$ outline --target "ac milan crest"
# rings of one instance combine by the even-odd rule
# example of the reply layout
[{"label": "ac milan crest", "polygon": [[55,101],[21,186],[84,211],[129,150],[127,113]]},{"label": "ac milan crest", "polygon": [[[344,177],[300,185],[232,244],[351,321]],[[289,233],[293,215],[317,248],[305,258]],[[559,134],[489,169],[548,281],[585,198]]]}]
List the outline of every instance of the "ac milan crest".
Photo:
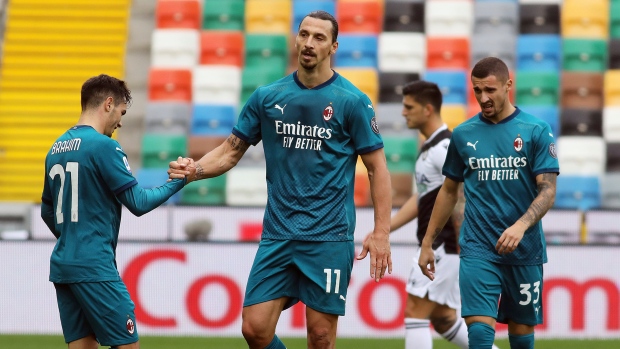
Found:
[{"label": "ac milan crest", "polygon": [[128,318],[126,324],[126,328],[129,334],[133,334],[135,330],[135,326],[134,321],[130,318]]},{"label": "ac milan crest", "polygon": [[334,112],[334,110],[331,104],[326,107],[325,108],[323,112],[323,117],[325,121],[329,121],[332,117]]},{"label": "ac milan crest", "polygon": [[513,145],[514,145],[514,149],[518,152],[522,150],[523,146],[523,139],[522,139],[519,134],[515,139]]}]

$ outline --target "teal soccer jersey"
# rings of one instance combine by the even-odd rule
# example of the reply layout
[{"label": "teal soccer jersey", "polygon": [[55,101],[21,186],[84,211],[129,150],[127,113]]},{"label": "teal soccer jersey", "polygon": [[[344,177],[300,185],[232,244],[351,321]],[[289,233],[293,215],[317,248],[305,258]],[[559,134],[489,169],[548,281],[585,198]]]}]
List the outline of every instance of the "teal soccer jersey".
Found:
[{"label": "teal soccer jersey", "polygon": [[310,89],[299,83],[296,72],[275,82],[257,89],[245,105],[233,130],[233,134],[254,146],[262,140],[266,160],[268,197],[263,226],[263,238],[282,240],[329,241],[343,241],[352,240],[355,226],[354,179],[357,156],[374,151],[383,147],[376,121],[373,106],[368,97],[343,77],[336,73],[325,83]]},{"label": "teal soccer jersey", "polygon": [[461,256],[480,258],[503,264],[524,265],[542,264],[547,261],[545,241],[541,221],[526,231],[520,244],[512,254],[499,255],[494,248],[503,231],[514,224],[527,210],[537,195],[536,176],[543,173],[559,173],[554,136],[549,125],[540,119],[517,108],[515,112],[498,124],[494,124],[487,120],[479,113],[454,129],[443,170],[444,175],[456,181],[465,182],[465,219],[462,226],[459,243],[461,248]]},{"label": "teal soccer jersey", "polygon": [[137,183],[132,174],[124,152],[116,141],[99,133],[90,126],[74,126],[58,138],[46,156],[44,189],[41,200],[49,205],[54,209],[55,232],[58,240],[51,256],[50,269],[50,281],[60,283],[112,281],[120,280],[115,261],[115,252],[120,224],[122,203],[115,196]]}]

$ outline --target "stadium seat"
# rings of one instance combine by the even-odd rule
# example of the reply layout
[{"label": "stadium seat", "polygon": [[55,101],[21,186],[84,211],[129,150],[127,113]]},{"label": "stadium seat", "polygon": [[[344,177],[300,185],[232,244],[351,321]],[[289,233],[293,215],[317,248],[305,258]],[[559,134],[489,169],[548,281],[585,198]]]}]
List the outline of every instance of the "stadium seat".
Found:
[{"label": "stadium seat", "polygon": [[[151,59],[151,66],[157,68],[192,68],[198,64],[200,46],[199,31],[191,29],[155,29],[152,34]],[[170,0],[168,2],[174,2]]]},{"label": "stadium seat", "polygon": [[225,104],[238,106],[240,101],[241,87],[241,69],[235,66],[225,65],[204,65],[194,68],[193,75],[193,97],[194,103],[205,104]]},{"label": "stadium seat", "polygon": [[378,34],[382,32],[383,16],[383,10],[382,3],[378,1],[360,1],[336,1],[336,20],[337,18],[340,33],[355,33]]},{"label": "stadium seat", "polygon": [[559,110],[558,106],[554,105],[519,105],[519,108],[523,111],[531,114],[543,120],[549,124],[554,135],[557,138],[560,134],[560,121]]},{"label": "stadium seat", "polygon": [[325,11],[331,14],[335,14],[335,0],[294,0],[292,6],[292,24],[291,33],[296,34],[298,31],[299,26],[304,17],[311,12],[319,10]]},{"label": "stadium seat", "polygon": [[492,32],[494,33],[513,36],[518,34],[519,30],[519,8],[517,2],[501,1],[475,1],[473,12],[474,14],[473,35]]},{"label": "stadium seat", "polygon": [[226,191],[226,205],[233,206],[265,206],[267,203],[267,195],[266,172],[265,168],[236,167],[227,172]]},{"label": "stadium seat", "polygon": [[181,193],[180,203],[184,205],[224,205],[226,202],[226,193],[227,173],[219,176],[192,182],[185,186]]},{"label": "stadium seat", "polygon": [[149,73],[149,92],[148,101],[158,101],[192,101],[192,72],[188,69],[164,69],[152,68]]},{"label": "stadium seat", "polygon": [[609,69],[620,69],[620,38],[616,38],[616,39],[609,40],[609,58],[608,63]]},{"label": "stadium seat", "polygon": [[379,96],[379,81],[377,70],[370,68],[339,68],[335,70],[368,96],[373,105],[377,105]]},{"label": "stadium seat", "polygon": [[[620,245],[620,225],[617,224],[618,220],[617,213],[609,210],[592,210],[585,213],[585,220],[587,224],[587,244],[593,244],[602,245],[606,247],[610,247],[610,245]],[[601,205],[604,209],[604,198]]]},{"label": "stadium seat", "polygon": [[602,208],[609,209],[620,209],[620,173],[608,173],[603,174],[601,180]]},{"label": "stadium seat", "polygon": [[157,0],[156,9],[156,25],[158,29],[170,28],[200,29],[202,25],[202,20],[201,16],[202,10],[202,1],[196,0]]},{"label": "stadium seat", "polygon": [[292,9],[291,1],[287,0],[246,0],[245,5],[245,33],[267,33],[288,35],[290,31],[292,19],[291,17]]},{"label": "stadium seat", "polygon": [[607,40],[591,39],[580,39],[564,38],[563,43],[563,69],[569,71],[581,71],[602,72],[607,69]]},{"label": "stadium seat", "polygon": [[583,72],[578,72],[564,71],[562,74],[560,105],[564,108],[602,109],[604,104],[603,95],[603,75],[599,73]]},{"label": "stadium seat", "polygon": [[577,209],[581,211],[585,211],[601,207],[601,195],[599,178],[596,176],[576,176],[563,174],[557,178],[556,196],[555,201],[554,208],[561,209]]},{"label": "stadium seat", "polygon": [[520,19],[520,34],[560,34],[560,8],[559,4],[551,4],[533,3],[525,4],[521,2],[519,7]]},{"label": "stadium seat", "polygon": [[458,104],[467,105],[467,93],[465,89],[468,85],[468,80],[464,70],[427,70],[423,76],[424,80],[436,83],[441,91],[443,96],[443,104]]},{"label": "stadium seat", "polygon": [[244,105],[253,92],[259,87],[274,82],[283,77],[280,67],[275,67],[275,70],[270,66],[266,66],[262,67],[258,66],[250,67],[246,66],[241,73],[241,88],[240,107]]},{"label": "stadium seat", "polygon": [[544,105],[555,106],[559,105],[559,96],[560,80],[558,72],[542,72],[517,71],[516,76],[516,97],[515,95],[516,104],[520,106],[531,105]]},{"label": "stadium seat", "polygon": [[383,25],[383,32],[416,32],[423,33],[425,27],[424,18],[425,10],[425,5],[423,1],[410,1],[406,2],[396,1],[385,1],[385,11]]},{"label": "stadium seat", "polygon": [[425,32],[428,37],[444,36],[445,37],[468,37],[472,34],[473,8],[472,2],[468,1],[453,1],[447,0],[445,1],[430,1],[426,2],[425,13]]},{"label": "stadium seat", "polygon": [[147,103],[144,119],[144,132],[149,133],[187,134],[192,116],[191,104],[186,102],[161,102],[155,101]]},{"label": "stadium seat", "polygon": [[231,65],[241,67],[244,65],[244,55],[245,51],[244,44],[244,34],[240,31],[214,30],[206,30],[201,32],[200,37],[200,54],[199,63],[202,65]]},{"label": "stadium seat", "polygon": [[441,108],[441,115],[442,119],[451,131],[457,126],[463,122],[467,120],[467,110],[465,105],[459,104],[443,104]]},{"label": "stadium seat", "polygon": [[187,152],[187,139],[185,135],[172,135],[164,133],[144,133],[142,140],[142,166],[145,168],[168,168],[170,162],[176,160],[180,156],[185,156]]},{"label": "stadium seat", "polygon": [[216,30],[244,30],[245,10],[245,0],[228,0],[224,1],[204,1],[203,24],[203,29]]},{"label": "stadium seat", "polygon": [[602,136],[602,111],[599,109],[582,109],[562,108],[560,119],[561,129],[560,134],[563,136],[576,136],[580,135],[587,136]]},{"label": "stadium seat", "polygon": [[563,175],[598,176],[605,172],[606,156],[606,145],[602,137],[588,136],[560,136],[557,141],[557,151],[560,168]]},{"label": "stadium seat", "polygon": [[420,75],[416,73],[379,73],[379,83],[380,87],[379,98],[379,103],[391,103],[389,102],[401,103],[403,99],[402,90],[403,86],[409,83],[420,79]]},{"label": "stadium seat", "polygon": [[266,163],[263,145],[261,140],[257,145],[248,147],[242,158],[239,161],[236,166],[237,167],[266,168]]},{"label": "stadium seat", "polygon": [[188,137],[187,148],[187,152],[189,157],[195,160],[199,159],[212,150],[219,146],[227,140],[227,136],[211,136],[191,135],[191,133]]},{"label": "stadium seat", "polygon": [[606,152],[607,150],[606,158],[607,162],[606,163],[606,172],[620,172],[620,142],[613,142],[611,143],[606,143]]},{"label": "stadium seat", "polygon": [[499,58],[505,62],[509,70],[513,71],[515,69],[516,61],[516,47],[517,35],[500,35],[493,33],[481,33],[471,37],[471,66],[475,65],[481,59],[491,56]]},{"label": "stadium seat", "polygon": [[421,33],[387,32],[379,33],[378,55],[379,71],[384,72],[409,73],[420,73],[425,70],[426,56],[426,42],[425,35]]},{"label": "stadium seat", "polygon": [[607,39],[609,33],[609,22],[610,16],[608,0],[591,0],[587,1],[577,0],[564,0],[561,9],[561,25],[563,37],[574,37]]},{"label": "stadium seat", "polygon": [[620,68],[615,70],[607,70],[604,75],[604,100],[605,106],[620,106]]},{"label": "stadium seat", "polygon": [[191,127],[190,132],[192,135],[213,136],[222,136],[224,137],[230,135],[233,127],[236,121],[236,114],[235,107],[231,105],[196,104],[193,106],[193,116],[191,122]]},{"label": "stadium seat", "polygon": [[[167,166],[163,168],[142,168],[137,171],[135,177],[140,187],[146,189],[157,187],[166,184],[168,179],[168,175],[167,171],[168,167]],[[177,192],[167,200],[165,204],[175,204],[179,202],[181,196],[181,192]]]},{"label": "stadium seat", "polygon": [[535,71],[558,71],[562,70],[561,39],[560,35],[548,34],[527,34],[518,36],[517,41],[517,64],[516,68],[518,72],[520,70]]},{"label": "stadium seat", "polygon": [[245,39],[245,67],[270,67],[269,69],[274,70],[279,69],[282,77],[285,73],[289,58],[288,45],[288,39],[286,35],[274,34],[246,34]]},{"label": "stadium seat", "polygon": [[620,142],[620,106],[613,106],[611,107],[605,107],[603,110],[603,135],[606,142]]},{"label": "stadium seat", "polygon": [[403,110],[403,106],[400,101],[397,103],[379,103],[376,107],[376,117],[380,132],[383,137],[408,138],[406,137],[417,138],[418,136],[418,130],[409,130],[406,121],[402,114]]},{"label": "stadium seat", "polygon": [[390,173],[392,193],[392,207],[400,207],[411,197],[413,192],[413,187],[414,177],[413,173]]},{"label": "stadium seat", "polygon": [[384,150],[386,157],[388,169],[391,173],[413,173],[415,170],[415,162],[417,157],[418,149],[417,139],[408,137],[383,137],[384,146]]},{"label": "stadium seat", "polygon": [[610,38],[616,38],[616,39],[620,38],[620,1],[614,0],[610,0],[610,21],[609,25],[610,27]]},{"label": "stadium seat", "polygon": [[456,37],[452,38],[448,37],[429,37],[426,41],[427,60],[426,65],[426,69],[461,69],[470,70],[470,56],[469,39],[464,37]]},{"label": "stadium seat", "polygon": [[360,67],[377,68],[377,58],[378,40],[376,35],[350,34],[344,33],[338,36],[338,40],[339,44],[338,49],[338,54],[334,57],[335,61],[334,65],[337,67]]}]

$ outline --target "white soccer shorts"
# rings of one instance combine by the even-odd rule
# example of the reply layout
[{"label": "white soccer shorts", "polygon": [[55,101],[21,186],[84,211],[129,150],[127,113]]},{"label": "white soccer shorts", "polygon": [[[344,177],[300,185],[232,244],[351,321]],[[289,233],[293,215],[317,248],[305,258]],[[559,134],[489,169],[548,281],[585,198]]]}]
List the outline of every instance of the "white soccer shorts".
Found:
[{"label": "white soccer shorts", "polygon": [[428,294],[428,298],[436,303],[446,305],[451,308],[456,309],[460,309],[461,305],[459,283],[459,266],[460,262],[459,255],[445,253],[443,243],[435,252],[435,279],[432,281],[425,276],[419,268],[418,263],[420,252],[419,246],[413,259],[413,265],[407,282],[406,289],[407,293],[418,297],[423,298]]}]

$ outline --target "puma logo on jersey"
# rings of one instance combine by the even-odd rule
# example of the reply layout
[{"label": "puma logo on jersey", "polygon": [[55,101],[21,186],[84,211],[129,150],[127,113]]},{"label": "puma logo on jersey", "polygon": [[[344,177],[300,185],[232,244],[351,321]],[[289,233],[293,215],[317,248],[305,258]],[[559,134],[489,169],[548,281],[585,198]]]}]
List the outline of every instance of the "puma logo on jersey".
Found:
[{"label": "puma logo on jersey", "polygon": [[370,104],[368,104],[367,107],[374,110],[373,106]]},{"label": "puma logo on jersey", "polygon": [[549,133],[550,138],[551,137],[554,137],[552,133]]},{"label": "puma logo on jersey", "polygon": [[476,145],[478,142],[477,140],[476,142],[472,144],[471,142],[467,142],[467,146],[471,146],[475,151],[476,149]]},{"label": "puma logo on jersey", "polygon": [[341,295],[340,294],[339,298],[344,301],[346,301],[345,297]]},{"label": "puma logo on jersey", "polygon": [[283,107],[281,107],[277,104],[273,107],[280,110],[283,115],[284,112],[284,108],[286,107],[286,103]]},{"label": "puma logo on jersey", "polygon": [[122,153],[122,149],[118,147],[116,147],[117,152],[118,151],[121,151]]}]

